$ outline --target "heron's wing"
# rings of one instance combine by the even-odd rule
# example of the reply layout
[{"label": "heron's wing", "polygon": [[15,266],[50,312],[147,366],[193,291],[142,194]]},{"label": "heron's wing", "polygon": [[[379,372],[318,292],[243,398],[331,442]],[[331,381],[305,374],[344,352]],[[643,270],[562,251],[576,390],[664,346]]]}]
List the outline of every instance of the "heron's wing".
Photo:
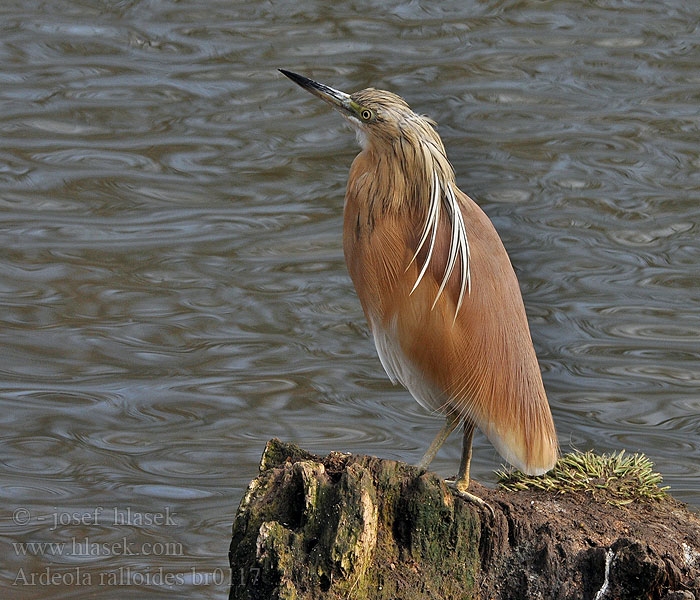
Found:
[{"label": "heron's wing", "polygon": [[422,225],[401,214],[385,214],[369,227],[349,231],[347,224],[360,214],[354,214],[352,204],[347,204],[344,243],[348,267],[373,333],[381,361],[390,377],[403,383],[422,405],[445,412],[454,411],[476,423],[506,460],[528,473],[541,473],[552,467],[557,455],[556,436],[529,330],[517,280],[503,245],[491,222],[476,204],[457,189],[458,199],[470,244],[471,287],[454,319],[461,290],[460,269],[455,269],[436,302],[450,256],[452,233],[449,221],[443,218],[438,228],[429,266],[415,290],[411,291],[424,264],[421,254],[411,263]]}]

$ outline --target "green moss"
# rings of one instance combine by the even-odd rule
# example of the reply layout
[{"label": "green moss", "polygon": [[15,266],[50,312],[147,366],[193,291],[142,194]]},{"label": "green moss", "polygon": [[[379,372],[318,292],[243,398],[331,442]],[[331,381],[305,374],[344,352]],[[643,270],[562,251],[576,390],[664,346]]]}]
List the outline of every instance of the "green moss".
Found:
[{"label": "green moss", "polygon": [[468,600],[476,597],[475,579],[480,565],[479,547],[481,526],[477,512],[472,505],[454,497],[437,476],[404,464],[370,457],[350,457],[344,461],[309,459],[310,454],[293,445],[271,440],[262,457],[260,474],[250,485],[243,499],[234,523],[230,555],[231,567],[237,578],[229,596],[234,600],[308,600],[322,598],[330,600],[424,600],[429,597]]},{"label": "green moss", "polygon": [[282,465],[287,461],[294,462],[308,460],[318,460],[318,457],[306,451],[291,443],[285,443],[274,437],[267,443],[260,462],[259,469],[261,473],[265,471]]},{"label": "green moss", "polygon": [[[481,524],[473,506],[460,499],[454,499],[437,476],[427,473],[414,480],[404,492],[398,512],[402,527],[397,528],[398,539],[406,548],[415,562],[420,565],[426,580],[430,581],[432,590],[441,597],[458,598],[471,598],[480,558],[478,553]],[[458,586],[453,585],[455,580],[460,582]],[[456,595],[463,592],[462,596]]]},{"label": "green moss", "polygon": [[497,471],[500,486],[510,491],[531,490],[543,490],[562,494],[573,492],[589,492],[597,499],[612,505],[621,506],[637,500],[660,500],[666,498],[668,486],[660,487],[662,480],[661,474],[653,471],[653,463],[643,454],[626,455],[623,449],[617,454],[596,454],[591,451],[583,453],[578,451],[562,456],[557,462],[554,468],[542,476],[530,476],[518,471]]}]

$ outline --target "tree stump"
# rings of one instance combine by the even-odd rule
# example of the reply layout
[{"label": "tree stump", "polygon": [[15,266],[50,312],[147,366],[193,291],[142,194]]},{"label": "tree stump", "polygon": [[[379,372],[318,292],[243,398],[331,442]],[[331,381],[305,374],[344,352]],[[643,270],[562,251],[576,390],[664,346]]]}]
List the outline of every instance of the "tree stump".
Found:
[{"label": "tree stump", "polygon": [[259,476],[250,483],[235,517],[229,557],[232,571],[231,600],[304,600],[319,599],[398,600],[511,599],[572,600],[700,600],[700,519],[671,497],[661,501],[636,501],[624,506],[612,506],[596,495],[595,501],[585,493],[556,494],[551,492],[491,490],[473,482],[470,491],[482,498],[495,510],[495,516],[455,495],[437,475],[397,461],[333,452],[321,459],[292,444],[270,440],[262,456]]}]

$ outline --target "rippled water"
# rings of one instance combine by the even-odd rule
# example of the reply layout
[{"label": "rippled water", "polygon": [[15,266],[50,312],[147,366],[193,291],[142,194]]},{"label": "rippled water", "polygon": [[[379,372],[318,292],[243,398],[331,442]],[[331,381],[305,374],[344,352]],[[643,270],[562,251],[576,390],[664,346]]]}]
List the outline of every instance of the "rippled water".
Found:
[{"label": "rippled water", "polygon": [[[415,109],[437,119],[460,184],[492,217],[517,268],[562,447],[649,454],[679,499],[700,506],[700,250],[698,221],[700,193],[700,5],[685,0],[557,2],[522,1],[458,2],[247,3],[224,1],[140,1],[6,1],[0,9],[0,303],[0,497],[3,503],[1,584],[12,598],[227,597],[227,552],[233,516],[267,439],[277,436],[319,453],[342,450],[416,462],[442,422],[387,382],[343,263],[340,237],[343,192],[356,144],[342,119],[275,71],[284,66],[349,91],[372,85],[399,92]],[[472,476],[488,484],[501,460],[482,436],[476,437]],[[433,465],[445,477],[456,470],[460,448],[456,437],[448,442]],[[64,546],[29,548],[27,542],[53,542]]]}]

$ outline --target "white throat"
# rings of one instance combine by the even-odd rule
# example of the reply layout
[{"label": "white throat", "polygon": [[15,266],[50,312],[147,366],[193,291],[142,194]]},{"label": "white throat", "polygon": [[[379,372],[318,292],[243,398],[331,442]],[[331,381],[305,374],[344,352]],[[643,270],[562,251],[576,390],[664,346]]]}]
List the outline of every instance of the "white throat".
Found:
[{"label": "white throat", "polygon": [[361,123],[357,118],[350,116],[346,117],[353,127],[355,131],[357,141],[363,150],[366,150],[369,142],[367,133],[364,130]]}]

